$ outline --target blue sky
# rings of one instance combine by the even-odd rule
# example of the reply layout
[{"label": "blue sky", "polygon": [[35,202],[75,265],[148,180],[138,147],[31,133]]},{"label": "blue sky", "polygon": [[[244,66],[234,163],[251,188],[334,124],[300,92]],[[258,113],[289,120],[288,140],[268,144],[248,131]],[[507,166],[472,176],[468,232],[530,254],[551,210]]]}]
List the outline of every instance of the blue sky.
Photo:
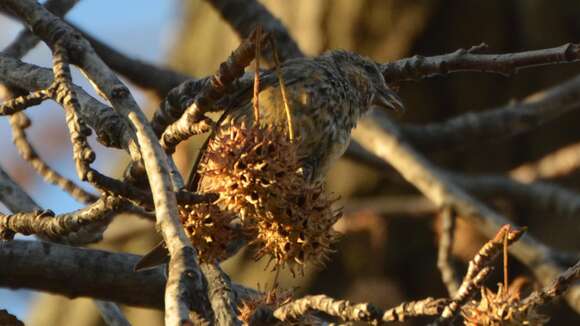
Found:
[{"label": "blue sky", "polygon": [[[158,63],[163,63],[163,58],[172,40],[170,36],[178,16],[178,0],[81,0],[67,17],[73,22],[100,39],[119,50],[131,56]],[[64,127],[64,120],[61,109],[49,102],[27,111],[33,123],[32,128],[28,133],[29,137],[46,160],[61,173],[70,178],[76,178],[70,152],[70,147],[62,151],[51,151],[46,145],[45,137],[50,136],[55,142],[66,141],[67,137]],[[49,208],[58,213],[78,209],[80,205],[53,186],[47,185],[37,176],[25,188],[42,207]],[[12,145],[9,126],[6,118],[0,120],[0,164],[13,176],[26,176],[30,171],[22,167],[26,165],[19,158]],[[14,291],[0,288],[0,309],[4,308],[21,318],[25,318],[33,292],[20,290]],[[14,37],[20,28],[19,24],[0,16],[0,47],[4,48]],[[45,66],[50,64],[50,53],[45,45],[38,47],[25,57],[25,61]],[[122,153],[97,148],[97,158],[96,167],[102,169],[113,158],[119,158]],[[74,74],[74,80],[85,89],[90,90],[89,86],[79,74]],[[136,90],[132,90],[139,102],[144,103],[144,97]],[[0,211],[7,212],[0,204]],[[102,159],[105,153],[108,160]]]}]

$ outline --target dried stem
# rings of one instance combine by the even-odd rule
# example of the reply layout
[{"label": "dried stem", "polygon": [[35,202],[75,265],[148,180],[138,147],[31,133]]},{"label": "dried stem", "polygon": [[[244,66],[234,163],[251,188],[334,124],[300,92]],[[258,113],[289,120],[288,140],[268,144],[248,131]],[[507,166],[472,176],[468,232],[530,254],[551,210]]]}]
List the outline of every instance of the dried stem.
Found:
[{"label": "dried stem", "polygon": [[[2,52],[2,54],[19,59],[31,50],[39,43],[40,39],[28,29],[22,29],[19,33],[15,40],[6,47]],[[44,4],[45,8],[54,14],[60,17],[64,16],[69,11],[77,4],[78,0],[47,0]]]},{"label": "dried stem", "polygon": [[512,230],[509,224],[503,226],[492,239],[485,243],[479,251],[469,263],[468,270],[459,288],[441,314],[440,318],[434,323],[437,325],[445,325],[452,321],[457,315],[460,309],[481,287],[484,281],[491,271],[491,263],[495,260],[502,249],[518,240],[523,234],[523,230]]},{"label": "dried stem", "polygon": [[489,267],[485,267],[480,270],[475,277],[464,283],[457,292],[451,301],[443,310],[440,317],[432,324],[437,325],[445,325],[453,321],[453,320],[457,315],[461,307],[482,287],[483,283],[491,271],[492,269]]},{"label": "dried stem", "polygon": [[436,316],[441,314],[448,300],[446,299],[435,299],[430,297],[425,299],[409,302],[405,302],[394,308],[389,309],[385,311],[382,317],[382,322],[402,322],[408,319],[408,318],[424,316]]}]

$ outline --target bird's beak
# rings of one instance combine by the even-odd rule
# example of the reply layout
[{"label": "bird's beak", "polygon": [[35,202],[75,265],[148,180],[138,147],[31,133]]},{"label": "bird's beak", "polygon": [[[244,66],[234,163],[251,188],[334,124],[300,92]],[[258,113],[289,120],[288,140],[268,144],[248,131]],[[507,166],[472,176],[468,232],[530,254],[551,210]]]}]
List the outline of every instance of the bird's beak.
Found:
[{"label": "bird's beak", "polygon": [[403,103],[401,99],[395,92],[388,88],[379,89],[373,98],[372,104],[378,107],[401,114],[405,112],[405,108]]}]

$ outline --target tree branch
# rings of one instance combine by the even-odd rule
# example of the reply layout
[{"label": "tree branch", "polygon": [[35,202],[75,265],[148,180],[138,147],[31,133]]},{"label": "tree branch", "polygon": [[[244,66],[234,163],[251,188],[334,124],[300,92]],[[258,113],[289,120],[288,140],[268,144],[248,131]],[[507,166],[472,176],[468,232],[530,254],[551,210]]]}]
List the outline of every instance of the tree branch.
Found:
[{"label": "tree branch", "polygon": [[403,303],[396,307],[384,311],[368,303],[354,304],[346,300],[339,300],[323,295],[313,295],[294,300],[277,308],[273,313],[274,318],[283,321],[294,321],[312,311],[323,312],[331,316],[337,317],[346,322],[360,321],[377,323],[402,321],[408,318],[422,316],[436,316],[441,313],[446,303],[447,299],[440,299],[428,298],[417,301]]},{"label": "tree branch", "polygon": [[529,183],[536,180],[557,178],[566,176],[579,169],[580,167],[580,143],[576,143],[562,148],[546,155],[537,161],[524,164],[510,171],[510,176],[519,181],[525,183]]},{"label": "tree branch", "polygon": [[[305,56],[287,30],[279,20],[271,14],[269,10],[259,2],[255,0],[206,0],[209,4],[213,6],[241,38],[247,38],[255,28],[257,24],[261,24],[265,32],[272,34],[276,41],[277,46],[280,52],[279,55],[282,62],[288,59]],[[262,52],[267,60],[270,64],[274,63],[270,48],[263,47]]]},{"label": "tree branch", "polygon": [[0,231],[10,230],[13,233],[20,233],[26,235],[36,235],[43,239],[49,240],[54,242],[63,243],[74,245],[83,245],[96,242],[102,240],[102,235],[106,228],[115,216],[130,208],[130,204],[124,200],[117,197],[106,196],[98,200],[94,203],[86,207],[71,213],[62,214],[55,216],[53,212],[49,210],[37,210],[30,212],[20,212],[13,215],[6,215],[0,214]]},{"label": "tree branch", "polygon": [[[100,250],[79,248],[37,241],[12,240],[5,242],[0,242],[0,261],[3,267],[0,271],[0,287],[17,289],[24,288],[58,294],[71,298],[88,297],[130,305],[157,309],[162,310],[164,306],[164,290],[166,279],[161,267],[137,273],[133,271],[133,267],[141,257],[136,255],[121,253],[114,253]],[[258,295],[256,291],[234,284],[231,289],[235,295],[237,302],[250,299]],[[201,297],[192,297],[192,300],[198,301],[197,305],[201,305]]]},{"label": "tree branch", "polygon": [[508,105],[479,113],[467,113],[443,122],[418,126],[408,125],[402,127],[402,133],[409,142],[420,149],[438,150],[459,147],[464,147],[488,140],[495,140],[525,132],[557,118],[570,111],[580,108],[580,76],[579,76],[530,96],[520,103]]},{"label": "tree branch", "polygon": [[542,66],[574,62],[580,60],[580,45],[569,43],[558,47],[538,50],[501,54],[481,54],[475,53],[487,48],[486,44],[481,44],[470,49],[460,49],[452,53],[430,57],[416,56],[388,63],[382,64],[381,68],[387,82],[396,82],[408,80],[418,80],[435,76],[459,72],[482,72],[499,74],[505,76],[510,76],[516,73],[521,69]]},{"label": "tree branch", "polygon": [[[108,147],[121,148],[126,149],[131,155],[133,159],[139,159],[140,155],[137,145],[133,138],[134,134],[132,129],[127,127],[127,123],[122,119],[120,115],[107,106],[103,104],[86,93],[82,88],[75,86],[74,89],[80,104],[79,117],[96,131],[97,138],[101,144]],[[0,54],[0,82],[32,92],[38,90],[49,88],[53,81],[53,75],[51,70],[34,65],[25,63],[19,60]]]}]

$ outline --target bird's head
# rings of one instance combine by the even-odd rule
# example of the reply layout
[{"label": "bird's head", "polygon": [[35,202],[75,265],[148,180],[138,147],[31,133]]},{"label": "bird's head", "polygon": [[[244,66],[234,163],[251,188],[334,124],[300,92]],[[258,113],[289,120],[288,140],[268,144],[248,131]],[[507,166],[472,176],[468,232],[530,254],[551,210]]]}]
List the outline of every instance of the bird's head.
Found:
[{"label": "bird's head", "polygon": [[384,77],[378,65],[370,59],[354,53],[342,50],[334,50],[327,54],[335,63],[338,70],[359,93],[363,102],[363,112],[371,108],[376,108],[399,113],[404,112],[405,108],[399,96],[387,85]]}]

